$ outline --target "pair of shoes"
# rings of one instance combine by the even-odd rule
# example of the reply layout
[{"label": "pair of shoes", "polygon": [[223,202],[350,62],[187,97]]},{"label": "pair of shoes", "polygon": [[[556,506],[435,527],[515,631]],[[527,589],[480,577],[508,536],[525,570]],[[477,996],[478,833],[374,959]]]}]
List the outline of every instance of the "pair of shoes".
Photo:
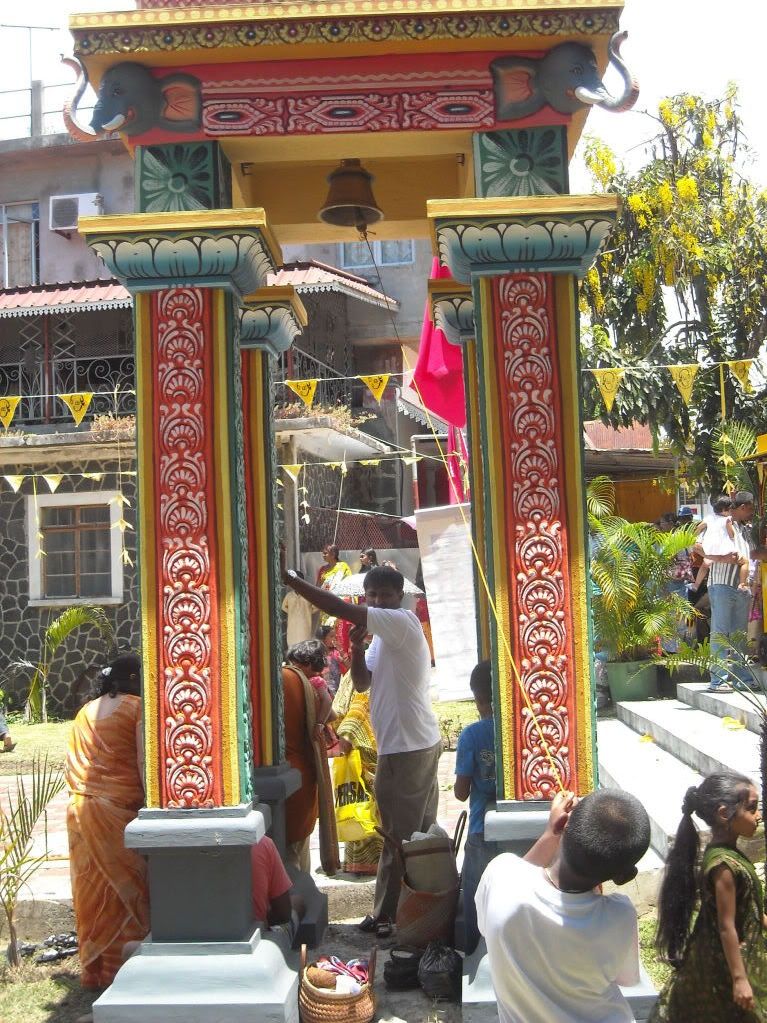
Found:
[{"label": "pair of shoes", "polygon": [[393,922],[387,917],[383,917],[379,919],[376,928],[376,937],[379,939],[386,939],[392,936],[394,928]]},{"label": "pair of shoes", "polygon": [[369,914],[356,926],[361,931],[367,933],[375,933],[378,926],[378,919]]},{"label": "pair of shoes", "polygon": [[369,914],[356,926],[359,930],[365,933],[375,933],[378,938],[386,938],[391,936],[393,931],[393,925],[391,920],[387,917],[383,917],[377,918]]}]

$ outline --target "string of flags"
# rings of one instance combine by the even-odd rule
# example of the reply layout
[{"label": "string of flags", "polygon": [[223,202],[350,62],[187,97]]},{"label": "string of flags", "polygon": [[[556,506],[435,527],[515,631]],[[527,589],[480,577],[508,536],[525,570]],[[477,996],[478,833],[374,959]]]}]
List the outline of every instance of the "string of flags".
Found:
[{"label": "string of flags", "polygon": [[113,390],[101,392],[92,392],[88,391],[29,395],[9,395],[0,397],[0,422],[7,432],[13,420],[19,404],[23,398],[45,399],[50,398],[55,398],[60,400],[67,406],[76,426],[80,425],[89,408],[94,397],[109,396],[115,399],[123,395],[135,395],[135,390]]},{"label": "string of flags", "polygon": [[288,379],[278,382],[283,384],[296,394],[303,402],[307,408],[311,408],[315,397],[318,384],[321,380],[328,380],[335,382],[346,380],[358,380],[366,385],[375,399],[379,404],[391,378],[395,376],[404,376],[404,373],[382,373],[384,374],[361,375],[346,377]]},{"label": "string of flags", "polygon": [[722,375],[724,367],[728,368],[746,394],[754,393],[750,378],[750,370],[756,359],[743,359],[741,360],[726,360],[701,367],[697,364],[655,365],[602,368],[598,369],[584,368],[583,372],[592,374],[598,387],[608,413],[610,412],[621,384],[626,374],[656,373],[662,369],[668,370],[686,406],[690,403],[695,379],[699,370],[705,371],[718,368]]}]

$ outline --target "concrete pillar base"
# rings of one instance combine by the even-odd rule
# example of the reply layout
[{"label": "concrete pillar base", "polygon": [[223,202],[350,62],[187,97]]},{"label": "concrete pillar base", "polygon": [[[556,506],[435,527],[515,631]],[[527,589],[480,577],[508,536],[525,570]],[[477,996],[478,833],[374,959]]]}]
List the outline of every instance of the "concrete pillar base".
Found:
[{"label": "concrete pillar base", "polygon": [[249,941],[237,942],[158,943],[148,939],[120,970],[113,984],[93,1005],[94,1023],[195,1023],[254,1023],[298,1023],[298,997],[297,954],[289,952],[284,935],[270,932],[263,936],[257,928]]}]

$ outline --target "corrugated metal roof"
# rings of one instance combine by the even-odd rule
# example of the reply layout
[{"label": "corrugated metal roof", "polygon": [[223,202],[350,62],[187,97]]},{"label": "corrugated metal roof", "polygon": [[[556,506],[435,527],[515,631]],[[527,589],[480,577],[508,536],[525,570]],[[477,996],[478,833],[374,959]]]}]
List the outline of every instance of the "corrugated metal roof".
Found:
[{"label": "corrugated metal roof", "polygon": [[114,280],[106,280],[63,284],[41,285],[22,288],[0,290],[0,318],[39,315],[47,313],[85,312],[103,309],[130,308],[132,304],[131,296],[125,288]]},{"label": "corrugated metal roof", "polygon": [[653,448],[652,434],[649,427],[636,423],[629,427],[622,427],[617,429],[607,426],[600,421],[589,421],[584,423],[584,431],[587,440],[595,450],[612,450],[617,451],[640,450],[647,451]]},{"label": "corrugated metal roof", "polygon": [[399,302],[370,286],[366,279],[317,261],[293,261],[286,264],[275,273],[267,275],[267,285],[292,285],[300,293],[335,291],[374,305],[396,311],[399,307]]}]

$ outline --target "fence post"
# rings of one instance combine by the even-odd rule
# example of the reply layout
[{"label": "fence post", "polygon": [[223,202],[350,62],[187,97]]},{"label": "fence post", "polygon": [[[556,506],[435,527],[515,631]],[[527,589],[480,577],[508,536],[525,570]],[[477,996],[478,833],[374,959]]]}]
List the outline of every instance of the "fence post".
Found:
[{"label": "fence post", "polygon": [[30,116],[30,133],[33,138],[43,134],[43,82],[39,80],[33,80],[31,83]]}]

